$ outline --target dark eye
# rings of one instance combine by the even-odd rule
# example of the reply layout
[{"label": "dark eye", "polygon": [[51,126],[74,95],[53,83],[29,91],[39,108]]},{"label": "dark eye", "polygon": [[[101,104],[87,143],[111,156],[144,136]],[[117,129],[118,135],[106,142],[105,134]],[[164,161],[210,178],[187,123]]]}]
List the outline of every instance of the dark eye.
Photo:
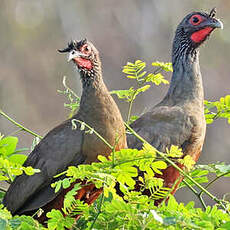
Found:
[{"label": "dark eye", "polygon": [[189,20],[191,24],[195,26],[200,24],[203,20],[202,16],[198,15],[194,15],[189,19],[191,20]]},{"label": "dark eye", "polygon": [[199,22],[199,18],[197,17],[193,17],[192,19],[193,23],[198,23]]},{"label": "dark eye", "polygon": [[90,51],[89,50],[88,46],[85,46],[84,50],[86,51]]}]

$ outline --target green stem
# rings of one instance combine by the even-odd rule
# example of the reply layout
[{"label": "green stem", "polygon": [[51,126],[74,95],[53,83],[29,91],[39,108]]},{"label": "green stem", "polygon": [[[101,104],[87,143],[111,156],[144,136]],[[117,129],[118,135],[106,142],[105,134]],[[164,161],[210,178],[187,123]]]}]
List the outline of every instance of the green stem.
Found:
[{"label": "green stem", "polygon": [[[129,106],[127,118],[127,122],[129,125],[130,121],[131,114],[132,108],[132,104],[133,106],[134,99],[133,98],[135,97],[132,97],[131,102],[130,100]],[[134,95],[136,93],[135,91]]]},{"label": "green stem", "polygon": [[[115,146],[110,145],[109,142],[108,142],[94,129],[90,126],[84,122],[76,119],[72,119],[72,124],[74,124],[74,122],[77,122],[84,125],[90,130],[100,139],[113,151],[114,147]],[[74,129],[76,129],[75,127]]]},{"label": "green stem", "polygon": [[64,76],[63,79],[63,84],[66,89],[79,100],[79,96],[70,88],[67,86],[66,81],[66,76]]},{"label": "green stem", "polygon": [[[224,205],[222,204],[221,200],[220,200],[208,191],[202,186],[197,182],[190,176],[179,167],[163,153],[157,150],[156,151],[166,162],[170,164],[175,168],[185,177],[195,184],[198,188],[206,194],[213,200],[217,203],[224,209],[226,209]],[[125,123],[125,125],[131,133],[135,136],[141,141],[150,145],[149,143],[134,131],[129,125]]]},{"label": "green stem", "polygon": [[101,196],[101,198],[99,204],[98,211],[95,218],[94,219],[94,220],[89,229],[91,229],[89,230],[93,229],[93,227],[96,222],[96,221],[101,213],[101,209],[104,198],[104,191]]},{"label": "green stem", "polygon": [[1,110],[0,111],[0,115],[1,115],[3,116],[15,125],[22,129],[24,131],[31,134],[32,135],[41,139],[44,138],[38,134],[37,134],[34,132],[23,126],[11,118],[5,113]]},{"label": "green stem", "polygon": [[207,206],[206,205],[203,199],[197,191],[197,190],[192,187],[187,181],[183,180],[183,183],[197,196],[200,202],[203,207],[204,211],[205,210]]},{"label": "green stem", "polygon": [[158,67],[153,73],[155,75],[161,72],[163,69],[162,67]]},{"label": "green stem", "polygon": [[[230,173],[230,171],[223,173],[218,176],[207,184],[205,187],[205,189],[206,189],[216,181],[222,177]],[[199,193],[204,193],[202,191]]]},{"label": "green stem", "polygon": [[[223,173],[218,176],[207,184],[204,188],[207,189],[208,188],[215,182],[222,177],[230,173],[230,171]],[[202,191],[200,191],[199,195],[198,193],[198,198],[201,200],[203,200],[202,195],[204,192]]]}]

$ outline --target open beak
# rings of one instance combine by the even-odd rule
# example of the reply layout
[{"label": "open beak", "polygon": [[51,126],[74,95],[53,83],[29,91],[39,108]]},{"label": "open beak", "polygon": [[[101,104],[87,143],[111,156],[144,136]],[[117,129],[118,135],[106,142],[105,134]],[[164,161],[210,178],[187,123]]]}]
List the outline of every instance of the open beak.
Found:
[{"label": "open beak", "polygon": [[74,59],[82,56],[82,53],[79,52],[75,50],[71,50],[73,51],[70,51],[68,58],[68,62],[69,62]]}]

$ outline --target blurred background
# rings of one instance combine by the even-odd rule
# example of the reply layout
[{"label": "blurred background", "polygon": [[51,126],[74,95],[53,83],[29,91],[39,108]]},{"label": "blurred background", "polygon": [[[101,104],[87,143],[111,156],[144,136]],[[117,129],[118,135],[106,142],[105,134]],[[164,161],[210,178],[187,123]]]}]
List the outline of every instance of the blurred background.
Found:
[{"label": "blurred background", "polygon": [[[81,39],[86,37],[93,42],[100,52],[103,65],[104,80],[109,90],[126,89],[132,86],[132,81],[125,78],[121,71],[128,60],[132,62],[138,59],[145,61],[149,67],[153,61],[171,61],[171,47],[175,29],[184,16],[192,11],[199,10],[210,11],[213,7],[217,7],[217,17],[221,18],[224,24],[224,31],[216,30],[205,45],[201,48],[200,62],[204,85],[206,99],[214,101],[225,95],[230,93],[230,13],[230,0],[219,1],[207,0],[203,1],[195,0],[167,0],[163,1],[151,0],[132,0],[120,1],[112,0],[82,1],[70,0],[66,1],[56,0],[22,0],[18,1],[8,0],[1,0],[0,15],[0,108],[9,115],[32,130],[43,135],[67,118],[69,111],[62,106],[67,98],[57,93],[57,89],[63,89],[62,81],[63,76],[67,76],[67,82],[80,97],[81,93],[81,86],[78,75],[73,66],[67,62],[67,57],[58,53],[57,49],[65,47],[70,39]],[[208,126],[204,148],[199,162],[200,164],[224,161],[230,163],[230,127],[225,120],[219,120]],[[160,101],[168,89],[168,85],[163,85],[159,87],[155,87],[138,97],[133,109],[134,114],[139,114],[146,110]],[[215,194],[222,195],[230,190],[230,182],[223,179],[209,190]],[[4,118],[0,116],[0,132],[5,135],[11,135],[17,128]],[[34,137],[25,133],[19,133],[19,147],[30,147]],[[188,189],[182,189],[177,192],[177,200],[186,202],[195,198]],[[125,120],[127,115],[127,103],[119,101],[115,98]],[[166,79],[170,80],[171,75],[166,75]]]}]

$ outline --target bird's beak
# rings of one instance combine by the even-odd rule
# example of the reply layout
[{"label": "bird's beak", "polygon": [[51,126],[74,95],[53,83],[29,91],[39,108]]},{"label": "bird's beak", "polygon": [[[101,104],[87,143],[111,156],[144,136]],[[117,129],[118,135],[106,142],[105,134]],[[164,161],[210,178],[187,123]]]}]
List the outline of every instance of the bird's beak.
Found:
[{"label": "bird's beak", "polygon": [[70,52],[68,58],[68,62],[69,62],[75,58],[81,57],[82,55],[83,54],[78,51],[74,50],[73,50],[71,51]]},{"label": "bird's beak", "polygon": [[218,19],[214,18],[213,17],[209,23],[208,24],[210,25],[207,25],[213,28],[218,28],[223,29],[223,23]]}]

